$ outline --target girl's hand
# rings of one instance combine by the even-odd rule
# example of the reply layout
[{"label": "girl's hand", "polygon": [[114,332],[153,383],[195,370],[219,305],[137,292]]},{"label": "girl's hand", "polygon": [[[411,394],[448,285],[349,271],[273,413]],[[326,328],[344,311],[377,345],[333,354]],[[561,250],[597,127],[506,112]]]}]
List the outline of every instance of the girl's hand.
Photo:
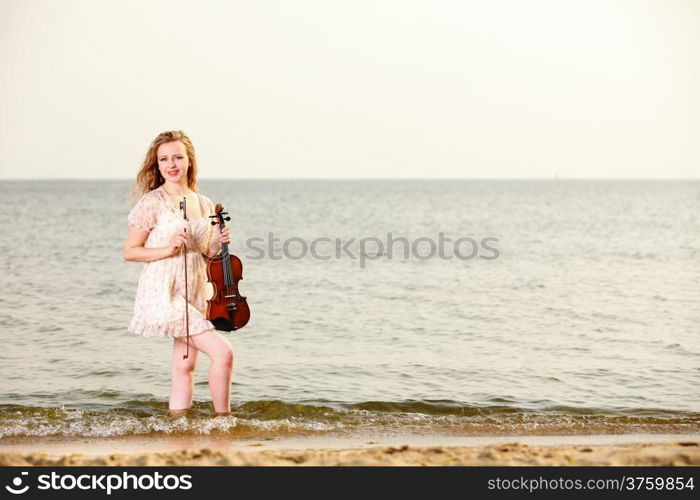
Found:
[{"label": "girl's hand", "polygon": [[188,237],[184,229],[173,235],[167,247],[170,249],[170,257],[178,253],[183,245],[187,245]]},{"label": "girl's hand", "polygon": [[229,227],[225,227],[220,233],[218,239],[219,243],[223,244],[223,242],[227,244],[231,242],[230,233],[230,229]]}]

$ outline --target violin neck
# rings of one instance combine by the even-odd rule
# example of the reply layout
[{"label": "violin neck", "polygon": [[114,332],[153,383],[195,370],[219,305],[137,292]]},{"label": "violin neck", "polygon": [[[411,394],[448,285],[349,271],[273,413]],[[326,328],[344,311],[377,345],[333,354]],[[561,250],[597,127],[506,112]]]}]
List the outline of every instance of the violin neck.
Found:
[{"label": "violin neck", "polygon": [[230,256],[228,249],[228,243],[222,243],[221,252],[221,256],[222,264],[224,272],[224,283],[227,288],[233,286],[233,280],[231,274]]}]

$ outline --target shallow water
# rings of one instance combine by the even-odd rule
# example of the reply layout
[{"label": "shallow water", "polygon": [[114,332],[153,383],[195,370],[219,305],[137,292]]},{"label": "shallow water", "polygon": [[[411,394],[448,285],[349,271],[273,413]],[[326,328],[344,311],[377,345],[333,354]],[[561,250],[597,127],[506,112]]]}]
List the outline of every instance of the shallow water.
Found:
[{"label": "shallow water", "polygon": [[[199,190],[231,212],[232,250],[245,264],[241,292],[247,295],[253,317],[245,329],[226,335],[236,352],[232,417],[212,417],[207,381],[208,360],[202,355],[196,374],[195,410],[185,418],[166,415],[172,340],[134,336],[127,331],[141,264],[122,260],[130,183],[125,181],[0,181],[0,208],[6,217],[0,237],[0,267],[4,285],[0,291],[0,334],[3,344],[0,372],[0,437],[31,435],[110,436],[157,433],[220,433],[242,436],[402,429],[465,435],[696,432],[700,429],[700,329],[700,182],[623,181],[201,181]],[[444,249],[450,255],[457,238],[494,238],[471,259],[423,258],[431,251],[429,238],[437,244],[441,234],[452,241]],[[388,234],[417,246],[403,259],[401,243],[395,243],[393,258],[376,257],[376,240],[367,241],[366,261],[360,259],[359,239],[372,237],[386,243]],[[322,236],[315,249],[329,259],[297,258],[303,246]],[[472,252],[468,239],[459,246],[463,258]],[[350,252],[336,258],[335,239]]]}]

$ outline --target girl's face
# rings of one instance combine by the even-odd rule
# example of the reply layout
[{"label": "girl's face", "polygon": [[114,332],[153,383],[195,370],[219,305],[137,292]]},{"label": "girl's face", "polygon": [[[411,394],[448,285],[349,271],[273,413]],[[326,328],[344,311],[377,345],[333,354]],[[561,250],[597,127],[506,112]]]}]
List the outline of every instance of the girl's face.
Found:
[{"label": "girl's face", "polygon": [[171,182],[177,184],[187,185],[187,171],[189,167],[189,161],[184,144],[179,141],[172,141],[160,145],[157,150],[157,154],[156,158],[158,163],[159,170],[166,182]]}]

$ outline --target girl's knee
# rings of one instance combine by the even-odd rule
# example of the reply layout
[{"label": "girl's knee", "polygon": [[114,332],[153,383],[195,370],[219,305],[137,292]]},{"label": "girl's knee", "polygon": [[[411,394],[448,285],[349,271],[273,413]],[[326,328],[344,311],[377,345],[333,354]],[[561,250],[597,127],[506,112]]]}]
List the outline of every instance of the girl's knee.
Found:
[{"label": "girl's knee", "polygon": [[193,378],[194,374],[195,368],[194,364],[190,363],[178,363],[172,366],[171,371],[173,379],[189,380]]},{"label": "girl's knee", "polygon": [[224,361],[228,366],[232,366],[234,361],[234,353],[233,349],[229,344],[228,346],[224,351]]},{"label": "girl's knee", "polygon": [[216,362],[222,366],[229,368],[233,367],[234,355],[233,349],[227,342],[224,347],[217,353],[217,357]]}]

